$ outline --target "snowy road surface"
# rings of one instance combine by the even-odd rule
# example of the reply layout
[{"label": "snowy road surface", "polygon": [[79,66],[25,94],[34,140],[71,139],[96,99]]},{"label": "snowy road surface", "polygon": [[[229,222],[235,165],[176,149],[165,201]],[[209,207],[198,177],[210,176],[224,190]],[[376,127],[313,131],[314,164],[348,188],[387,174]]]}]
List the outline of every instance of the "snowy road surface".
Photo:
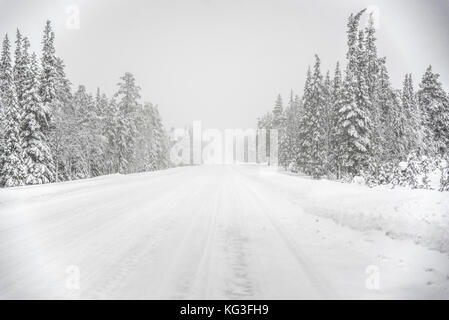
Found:
[{"label": "snowy road surface", "polygon": [[114,175],[81,181],[0,190],[0,298],[62,298],[211,299],[380,298],[449,298],[449,256],[408,239],[394,239],[375,229],[358,230],[323,216],[337,204],[327,202],[328,189],[320,198],[307,196],[319,193],[325,184],[354,191],[354,205],[363,206],[370,201],[357,194],[357,190],[369,190],[361,186],[347,186],[333,182],[321,182],[276,172],[261,166],[243,165],[239,166],[211,166],[176,168],[159,172],[128,175]]}]

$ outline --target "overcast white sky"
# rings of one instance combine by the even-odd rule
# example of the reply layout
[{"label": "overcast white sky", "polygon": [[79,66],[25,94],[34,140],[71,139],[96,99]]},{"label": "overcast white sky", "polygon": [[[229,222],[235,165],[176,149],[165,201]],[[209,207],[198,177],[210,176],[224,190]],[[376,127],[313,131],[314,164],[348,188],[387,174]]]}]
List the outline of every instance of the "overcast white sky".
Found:
[{"label": "overcast white sky", "polygon": [[[0,32],[14,36],[16,26],[31,39],[33,50],[39,51],[43,27],[46,19],[52,19],[56,35],[56,51],[65,61],[69,78],[75,85],[84,84],[93,92],[98,85],[110,96],[122,74],[127,71],[134,73],[142,91],[143,98],[159,105],[166,126],[183,126],[194,120],[202,120],[204,126],[221,128],[254,127],[256,118],[272,108],[277,93],[281,93],[286,101],[291,88],[296,92],[302,92],[307,66],[313,63],[314,53],[318,53],[322,59],[324,69],[333,69],[337,60],[344,61],[346,49],[346,20],[349,14],[368,6],[378,7],[380,26],[378,37],[379,54],[387,56],[387,62],[394,85],[399,87],[406,72],[412,72],[416,87],[428,64],[432,64],[447,90],[449,82],[449,0],[346,0],[334,1],[312,0],[308,1],[292,0],[127,0],[38,0],[0,0]],[[67,14],[65,9],[74,4],[80,9],[80,28],[76,30],[66,29]]]}]

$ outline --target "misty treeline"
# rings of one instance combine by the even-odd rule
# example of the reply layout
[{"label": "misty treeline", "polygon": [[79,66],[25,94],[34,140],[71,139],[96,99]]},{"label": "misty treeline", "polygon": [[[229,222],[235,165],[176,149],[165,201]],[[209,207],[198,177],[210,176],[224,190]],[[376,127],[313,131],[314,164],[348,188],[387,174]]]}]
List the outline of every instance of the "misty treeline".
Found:
[{"label": "misty treeline", "polygon": [[39,60],[35,53],[31,53],[29,40],[17,30],[14,53],[11,41],[7,34],[3,40],[0,64],[0,186],[19,186],[85,178],[114,173],[128,173],[160,169],[168,167],[168,139],[162,124],[157,106],[140,102],[140,88],[136,85],[134,77],[131,73],[126,73],[121,77],[114,95],[110,99],[98,89],[95,95],[90,94],[82,84],[72,93],[70,82],[65,75],[63,60],[56,55],[54,44],[55,37],[49,20],[44,27],[41,56]]},{"label": "misty treeline", "polygon": [[358,13],[350,15],[347,25],[347,64],[343,74],[338,63],[333,73],[322,73],[319,58],[316,54],[314,66],[308,69],[302,98],[291,94],[288,104],[284,109],[281,95],[277,99],[273,111],[258,119],[259,128],[280,130],[279,155],[279,163],[287,169],[309,175],[316,178],[324,177],[351,181],[357,176],[362,176],[368,185],[390,184],[408,186],[414,188],[429,188],[429,174],[437,169],[440,173],[440,190],[449,190],[448,156],[449,140],[449,97],[438,81],[438,76],[429,65],[422,78],[418,90],[415,91],[411,74],[405,74],[402,89],[396,89],[392,87],[386,65],[386,58],[379,56],[377,50],[373,15],[368,15],[366,27],[361,27],[360,22],[365,13],[365,9]]}]

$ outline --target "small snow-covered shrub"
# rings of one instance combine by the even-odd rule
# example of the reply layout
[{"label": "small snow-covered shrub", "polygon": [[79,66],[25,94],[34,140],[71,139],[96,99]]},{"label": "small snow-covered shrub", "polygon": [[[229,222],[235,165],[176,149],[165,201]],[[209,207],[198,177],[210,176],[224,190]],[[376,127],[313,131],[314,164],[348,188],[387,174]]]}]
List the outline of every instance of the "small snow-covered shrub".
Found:
[{"label": "small snow-covered shrub", "polygon": [[420,164],[418,159],[415,153],[411,153],[408,157],[406,162],[401,162],[399,165],[400,171],[401,176],[399,178],[401,186],[414,188],[418,188],[418,177],[420,173]]},{"label": "small snow-covered shrub", "polygon": [[443,160],[440,164],[441,177],[440,178],[440,186],[439,190],[442,191],[449,191],[449,161]]},{"label": "small snow-covered shrub", "polygon": [[392,162],[387,162],[379,164],[378,163],[370,162],[366,170],[362,174],[365,180],[365,182],[369,187],[373,187],[379,185],[387,185],[393,182],[394,178],[395,170],[398,166]]},{"label": "small snow-covered shrub", "polygon": [[293,161],[289,163],[287,167],[287,170],[293,172],[293,173],[297,173],[299,172],[299,168],[296,162],[294,161]]},{"label": "small snow-covered shrub", "polygon": [[431,163],[428,157],[424,156],[422,156],[420,164],[420,168],[422,173],[420,188],[426,189],[430,189],[430,181],[429,174],[432,170],[432,168]]},{"label": "small snow-covered shrub", "polygon": [[362,176],[356,176],[353,178],[353,182],[359,185],[361,185],[365,184],[365,178]]}]

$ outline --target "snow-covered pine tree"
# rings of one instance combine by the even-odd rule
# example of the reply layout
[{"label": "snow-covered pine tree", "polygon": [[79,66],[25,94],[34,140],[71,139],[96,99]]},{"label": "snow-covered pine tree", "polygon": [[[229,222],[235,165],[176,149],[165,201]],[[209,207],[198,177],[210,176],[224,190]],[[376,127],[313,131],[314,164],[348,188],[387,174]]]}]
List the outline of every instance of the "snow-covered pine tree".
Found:
[{"label": "snow-covered pine tree", "polygon": [[77,153],[73,155],[74,160],[72,163],[73,167],[72,170],[73,178],[77,179],[96,176],[100,175],[103,171],[103,160],[102,156],[103,150],[100,127],[99,123],[99,119],[96,113],[94,100],[82,84],[74,94],[72,102],[73,116],[76,131],[73,134],[74,141],[76,144]]},{"label": "snow-covered pine tree", "polygon": [[155,163],[150,159],[151,153],[152,127],[152,106],[150,102],[145,102],[142,107],[143,108],[138,108],[137,119],[136,123],[138,135],[136,138],[135,147],[135,153],[133,167],[133,171],[138,172],[156,170],[150,166],[150,163]]},{"label": "snow-covered pine tree", "polygon": [[324,174],[324,163],[325,151],[324,147],[325,137],[325,133],[323,125],[324,108],[323,81],[320,67],[321,62],[317,54],[315,56],[315,62],[313,72],[309,81],[306,81],[306,86],[304,94],[304,114],[301,120],[299,133],[301,142],[300,146],[300,150],[305,172],[317,179]]},{"label": "snow-covered pine tree", "polygon": [[168,153],[167,136],[163,127],[161,120],[160,114],[157,106],[151,106],[152,126],[152,134],[151,149],[152,155],[151,159],[154,159],[155,170],[163,169],[168,167]]},{"label": "snow-covered pine tree", "polygon": [[0,158],[0,184],[9,187],[20,186],[24,184],[26,176],[26,170],[23,159],[23,152],[20,137],[20,130],[21,112],[18,104],[13,76],[13,71],[11,63],[10,50],[10,44],[7,34],[3,40],[0,64],[0,104],[4,109],[4,121],[2,151]]},{"label": "snow-covered pine tree", "polygon": [[119,166],[118,157],[119,153],[118,148],[118,132],[118,119],[119,113],[117,103],[113,97],[108,103],[107,107],[105,111],[105,117],[102,135],[104,136],[106,141],[105,160],[105,169],[108,174],[115,173],[119,172]]},{"label": "snow-covered pine tree", "polygon": [[270,138],[269,140],[270,134],[270,130],[273,126],[273,113],[271,112],[267,112],[259,118],[257,120],[257,128],[266,130],[266,135],[265,139],[266,143],[266,154],[267,158],[269,156],[270,144]]},{"label": "snow-covered pine tree", "polygon": [[296,160],[297,153],[298,131],[299,111],[299,107],[298,100],[294,98],[293,90],[291,90],[290,100],[287,107],[284,112],[285,126],[284,133],[281,138],[280,145],[280,156],[283,160],[283,163],[280,162],[284,167],[286,169],[292,168]]},{"label": "snow-covered pine tree", "polygon": [[19,105],[22,98],[24,84],[28,66],[26,65],[28,57],[23,57],[22,53],[24,50],[28,50],[29,44],[28,39],[23,37],[18,28],[16,32],[16,36],[15,45],[16,45],[14,57],[13,77],[15,84]]},{"label": "snow-covered pine tree", "polygon": [[392,88],[388,72],[385,63],[387,59],[383,58],[379,62],[380,70],[377,91],[377,102],[381,111],[380,129],[382,140],[378,140],[382,145],[378,147],[382,155],[381,158],[383,161],[402,160],[406,160],[407,155],[405,151],[405,145],[406,145],[404,133],[404,116],[402,109],[400,98],[400,93],[397,92]]},{"label": "snow-covered pine tree", "polygon": [[434,73],[431,66],[429,66],[424,75],[420,84],[420,89],[417,94],[419,106],[423,115],[423,122],[425,134],[425,142],[429,144],[434,144],[435,148],[435,151],[442,155],[447,154],[449,147],[449,98],[438,80],[439,74]]},{"label": "snow-covered pine tree", "polygon": [[283,103],[282,98],[280,94],[279,93],[275,102],[275,105],[273,109],[273,114],[272,127],[277,129],[281,127],[282,127],[283,117],[284,116],[283,111]]},{"label": "snow-covered pine tree", "polygon": [[[367,156],[372,158],[372,143],[373,125],[372,120],[374,116],[372,102],[370,98],[370,94],[369,89],[367,76],[368,64],[366,51],[365,46],[364,32],[360,29],[358,40],[357,52],[356,56],[357,60],[356,79],[357,79],[356,99],[356,103],[358,107],[366,116],[364,120],[364,133],[365,137],[364,146],[367,150]],[[365,161],[369,160],[366,157]]]},{"label": "snow-covered pine tree", "polygon": [[382,144],[382,126],[381,121],[382,113],[379,101],[378,100],[377,89],[380,75],[381,61],[378,56],[377,50],[376,39],[373,13],[370,13],[368,19],[368,23],[365,29],[365,61],[366,65],[365,72],[365,78],[368,91],[369,100],[371,104],[370,116],[371,124],[371,155],[369,161],[369,166],[381,163],[382,152],[381,148]]},{"label": "snow-covered pine tree", "polygon": [[348,19],[347,28],[347,39],[348,50],[346,55],[348,62],[347,69],[350,71],[355,72],[357,69],[358,60],[357,56],[359,55],[358,42],[359,38],[358,31],[360,20],[362,16],[366,9],[365,9],[355,14],[351,14]]},{"label": "snow-covered pine tree", "polygon": [[125,75],[121,77],[121,81],[118,85],[119,88],[114,97],[117,99],[118,103],[117,125],[118,167],[120,173],[124,173],[129,172],[129,165],[133,160],[135,144],[136,131],[135,118],[135,114],[139,104],[138,100],[140,99],[140,87],[136,86],[134,76],[130,73],[125,73]]},{"label": "snow-covered pine tree", "polygon": [[286,144],[286,131],[285,124],[286,126],[286,121],[282,98],[280,94],[278,94],[272,113],[271,129],[275,129],[278,130],[278,161],[281,166],[287,167],[287,150],[288,148]]},{"label": "snow-covered pine tree", "polygon": [[107,94],[101,93],[100,88],[97,88],[96,96],[95,99],[95,103],[96,113],[99,117],[99,118],[103,120],[107,112],[108,104],[108,99],[106,95]]},{"label": "snow-covered pine tree", "polygon": [[366,65],[363,32],[358,33],[358,26],[360,18],[365,10],[363,10],[354,16],[350,16],[348,24],[348,51],[347,56],[349,61],[347,66],[345,79],[342,91],[342,104],[339,112],[337,125],[340,157],[339,164],[342,174],[352,176],[360,173],[368,166],[368,160],[372,155],[371,140],[372,130],[371,113],[372,109],[368,93],[368,88],[365,77],[366,71]]},{"label": "snow-covered pine tree", "polygon": [[39,92],[41,99],[46,120],[46,121],[41,130],[44,134],[48,134],[51,128],[53,111],[54,105],[53,106],[54,101],[57,97],[58,73],[58,63],[55,54],[54,40],[55,36],[51,26],[50,20],[47,20],[44,30],[44,33],[42,43],[42,56],[41,60],[42,68],[40,78],[40,85]]},{"label": "snow-covered pine tree", "polygon": [[[4,146],[3,144],[4,142],[4,133],[5,127],[6,121],[5,123],[6,111],[6,107],[7,106],[3,105],[2,98],[1,98],[3,93],[2,93],[4,89],[0,86],[0,155],[2,155]],[[5,79],[7,77],[5,76],[4,63],[0,62],[0,81],[4,82],[1,79]],[[1,170],[1,160],[0,162],[0,172]],[[3,57],[2,60],[4,59]]]},{"label": "snow-covered pine tree", "polygon": [[342,174],[347,175],[358,175],[365,166],[369,153],[369,141],[367,129],[368,113],[359,107],[356,102],[357,82],[355,76],[351,71],[347,70],[342,91],[342,105],[339,111],[337,124],[339,147],[338,151],[339,155],[339,166]]},{"label": "snow-covered pine tree", "polygon": [[304,86],[303,95],[301,98],[301,112],[298,118],[297,135],[298,138],[297,143],[296,166],[298,169],[298,171],[304,172],[307,159],[306,160],[306,155],[304,151],[303,144],[303,140],[302,133],[306,130],[302,128],[305,122],[305,118],[306,114],[305,109],[305,102],[309,103],[309,97],[311,90],[312,75],[310,65],[307,70],[305,82]]},{"label": "snow-covered pine tree", "polygon": [[21,35],[19,30],[17,30],[16,46],[15,53],[14,78],[19,105],[22,111],[24,106],[22,105],[23,97],[26,85],[29,66],[30,62],[30,58],[29,53],[30,43],[28,38]]},{"label": "snow-covered pine tree", "polygon": [[330,144],[330,150],[329,163],[330,169],[337,179],[339,179],[341,175],[339,165],[340,161],[339,148],[339,144],[338,119],[339,111],[342,106],[342,85],[343,87],[342,79],[339,62],[337,62],[332,82],[331,95],[331,104],[329,112],[331,120],[331,126],[329,134]]},{"label": "snow-covered pine tree", "polygon": [[38,93],[39,87],[38,77],[39,73],[36,56],[33,52],[29,65],[21,104],[23,107],[23,114],[24,114],[21,133],[22,137],[22,145],[24,152],[24,158],[27,169],[27,173],[26,184],[40,184],[54,181],[54,175],[55,169],[49,145],[46,137],[44,133],[44,128],[48,128],[48,120],[47,113]]},{"label": "snow-covered pine tree", "polygon": [[60,58],[56,58],[56,69],[57,73],[56,84],[56,97],[52,104],[52,129],[48,134],[49,143],[54,160],[55,166],[55,180],[57,181],[71,179],[70,169],[68,167],[70,148],[73,142],[70,138],[70,136],[73,132],[74,128],[71,122],[70,103],[72,98],[71,89],[71,83],[67,78],[65,72],[65,66],[63,60]]},{"label": "snow-covered pine tree", "polygon": [[405,137],[404,142],[406,143],[405,148],[405,153],[408,154],[412,152],[417,152],[421,155],[424,148],[423,143],[423,135],[421,113],[416,101],[412,78],[412,74],[406,74],[403,84],[402,95],[402,109],[404,114],[403,118],[405,122],[404,123],[404,135]]},{"label": "snow-covered pine tree", "polygon": [[332,142],[332,138],[334,127],[334,123],[335,115],[332,103],[333,103],[332,92],[333,89],[329,71],[327,70],[323,85],[322,98],[323,103],[322,110],[322,124],[324,132],[324,149],[323,153],[324,157],[323,162],[325,172],[328,178],[334,177],[334,173],[332,173],[332,161],[333,157]]},{"label": "snow-covered pine tree", "polygon": [[377,50],[375,32],[373,13],[370,13],[368,20],[368,24],[365,30],[365,40],[364,44],[365,50],[365,58],[366,68],[365,74],[366,84],[368,87],[368,93],[371,101],[374,103],[377,83],[379,71],[379,66]]}]

